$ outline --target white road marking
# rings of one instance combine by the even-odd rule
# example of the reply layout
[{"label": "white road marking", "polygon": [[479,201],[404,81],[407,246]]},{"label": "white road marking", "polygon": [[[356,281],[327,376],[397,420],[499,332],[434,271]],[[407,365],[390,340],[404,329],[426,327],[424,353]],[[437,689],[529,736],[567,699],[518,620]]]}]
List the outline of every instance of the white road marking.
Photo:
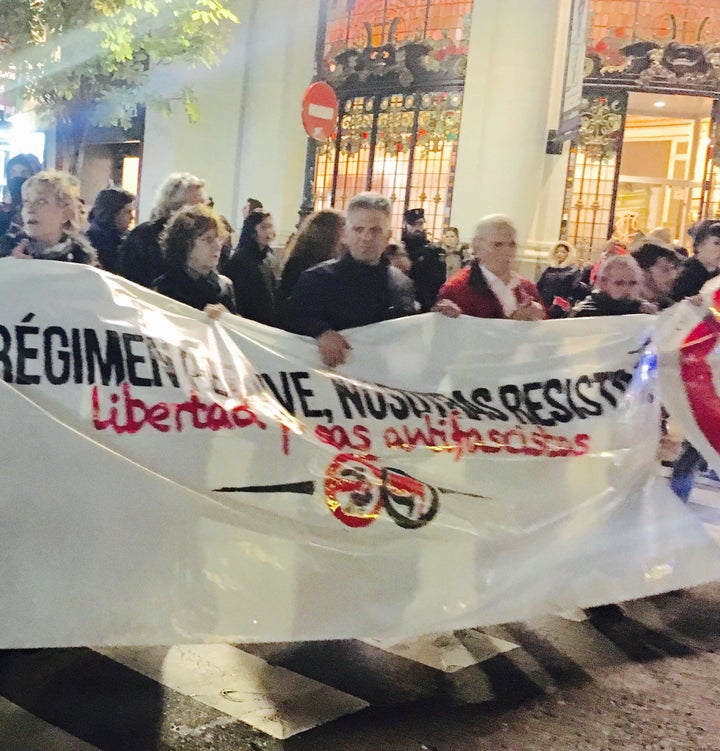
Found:
[{"label": "white road marking", "polygon": [[97,648],[98,652],[176,691],[214,708],[277,739],[285,739],[345,715],[359,711],[369,706],[366,701],[283,668],[270,665],[264,660],[229,645],[185,645],[166,648]]}]

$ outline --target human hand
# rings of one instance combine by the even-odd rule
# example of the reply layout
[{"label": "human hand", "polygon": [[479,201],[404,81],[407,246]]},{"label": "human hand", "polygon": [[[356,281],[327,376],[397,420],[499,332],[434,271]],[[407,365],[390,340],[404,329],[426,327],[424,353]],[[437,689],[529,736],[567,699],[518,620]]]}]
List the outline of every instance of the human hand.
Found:
[{"label": "human hand", "polygon": [[12,253],[12,257],[17,258],[25,259],[29,259],[32,257],[25,251],[29,245],[29,239],[25,238],[19,242],[17,246],[13,249]]},{"label": "human hand", "polygon": [[321,359],[326,366],[333,368],[344,363],[346,361],[348,353],[352,348],[346,339],[340,334],[333,330],[327,330],[317,338],[317,342]]},{"label": "human hand", "polygon": [[227,308],[221,303],[214,304],[210,304],[206,305],[203,311],[210,319],[216,320],[224,313],[229,312]]},{"label": "human hand", "polygon": [[545,311],[542,305],[535,301],[529,298],[519,303],[517,308],[510,317],[513,320],[530,321],[543,320],[545,317]]},{"label": "human hand", "polygon": [[642,300],[640,306],[640,312],[643,313],[653,315],[659,313],[659,307],[654,303],[648,301]]},{"label": "human hand", "polygon": [[456,318],[462,315],[462,310],[454,301],[447,299],[441,299],[431,308],[431,312],[437,312],[447,317]]}]

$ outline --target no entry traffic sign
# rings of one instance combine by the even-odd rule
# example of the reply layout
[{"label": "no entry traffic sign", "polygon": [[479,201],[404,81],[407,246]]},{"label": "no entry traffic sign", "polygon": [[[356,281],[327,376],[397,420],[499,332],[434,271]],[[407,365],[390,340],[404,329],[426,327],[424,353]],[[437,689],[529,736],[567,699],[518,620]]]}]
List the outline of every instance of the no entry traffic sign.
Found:
[{"label": "no entry traffic sign", "polygon": [[334,91],[326,82],[315,82],[308,87],[304,95],[302,103],[302,121],[304,129],[309,136],[319,141],[325,141],[335,132],[338,113],[338,101]]}]

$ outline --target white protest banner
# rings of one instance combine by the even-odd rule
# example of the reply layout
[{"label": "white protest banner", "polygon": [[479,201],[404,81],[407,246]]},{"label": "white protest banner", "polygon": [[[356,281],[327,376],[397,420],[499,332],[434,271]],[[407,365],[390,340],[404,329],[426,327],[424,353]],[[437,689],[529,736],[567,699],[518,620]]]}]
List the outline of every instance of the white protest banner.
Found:
[{"label": "white protest banner", "polygon": [[97,645],[391,636],[395,637],[530,618],[541,613],[628,599],[712,580],[720,573],[719,549],[654,472],[659,427],[656,360],[650,340],[654,319],[645,316],[528,323],[422,315],[346,332],[354,348],[347,364],[333,373],[320,366],[315,342],[228,315],[217,321],[110,274],[68,263],[10,260],[0,265],[0,398],[3,456],[0,490],[2,521],[0,647]]}]

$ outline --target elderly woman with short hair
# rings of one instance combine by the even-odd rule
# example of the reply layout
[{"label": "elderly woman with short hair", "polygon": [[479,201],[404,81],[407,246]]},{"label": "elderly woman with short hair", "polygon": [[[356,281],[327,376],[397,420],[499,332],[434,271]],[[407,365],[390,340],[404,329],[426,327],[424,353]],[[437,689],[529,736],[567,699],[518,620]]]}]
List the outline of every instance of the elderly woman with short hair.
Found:
[{"label": "elderly woman with short hair", "polygon": [[194,205],[181,208],[171,217],[160,238],[167,271],[154,282],[153,289],[167,296],[207,313],[214,319],[224,312],[237,313],[232,281],[217,272],[225,230],[222,220],[208,206]]},{"label": "elderly woman with short hair", "polygon": [[205,188],[205,181],[189,173],[180,172],[170,174],[159,187],[150,220],[137,225],[118,248],[118,261],[116,273],[132,281],[147,287],[152,287],[153,282],[166,271],[159,239],[160,235],[172,214],[183,206],[207,203],[208,198]]}]

